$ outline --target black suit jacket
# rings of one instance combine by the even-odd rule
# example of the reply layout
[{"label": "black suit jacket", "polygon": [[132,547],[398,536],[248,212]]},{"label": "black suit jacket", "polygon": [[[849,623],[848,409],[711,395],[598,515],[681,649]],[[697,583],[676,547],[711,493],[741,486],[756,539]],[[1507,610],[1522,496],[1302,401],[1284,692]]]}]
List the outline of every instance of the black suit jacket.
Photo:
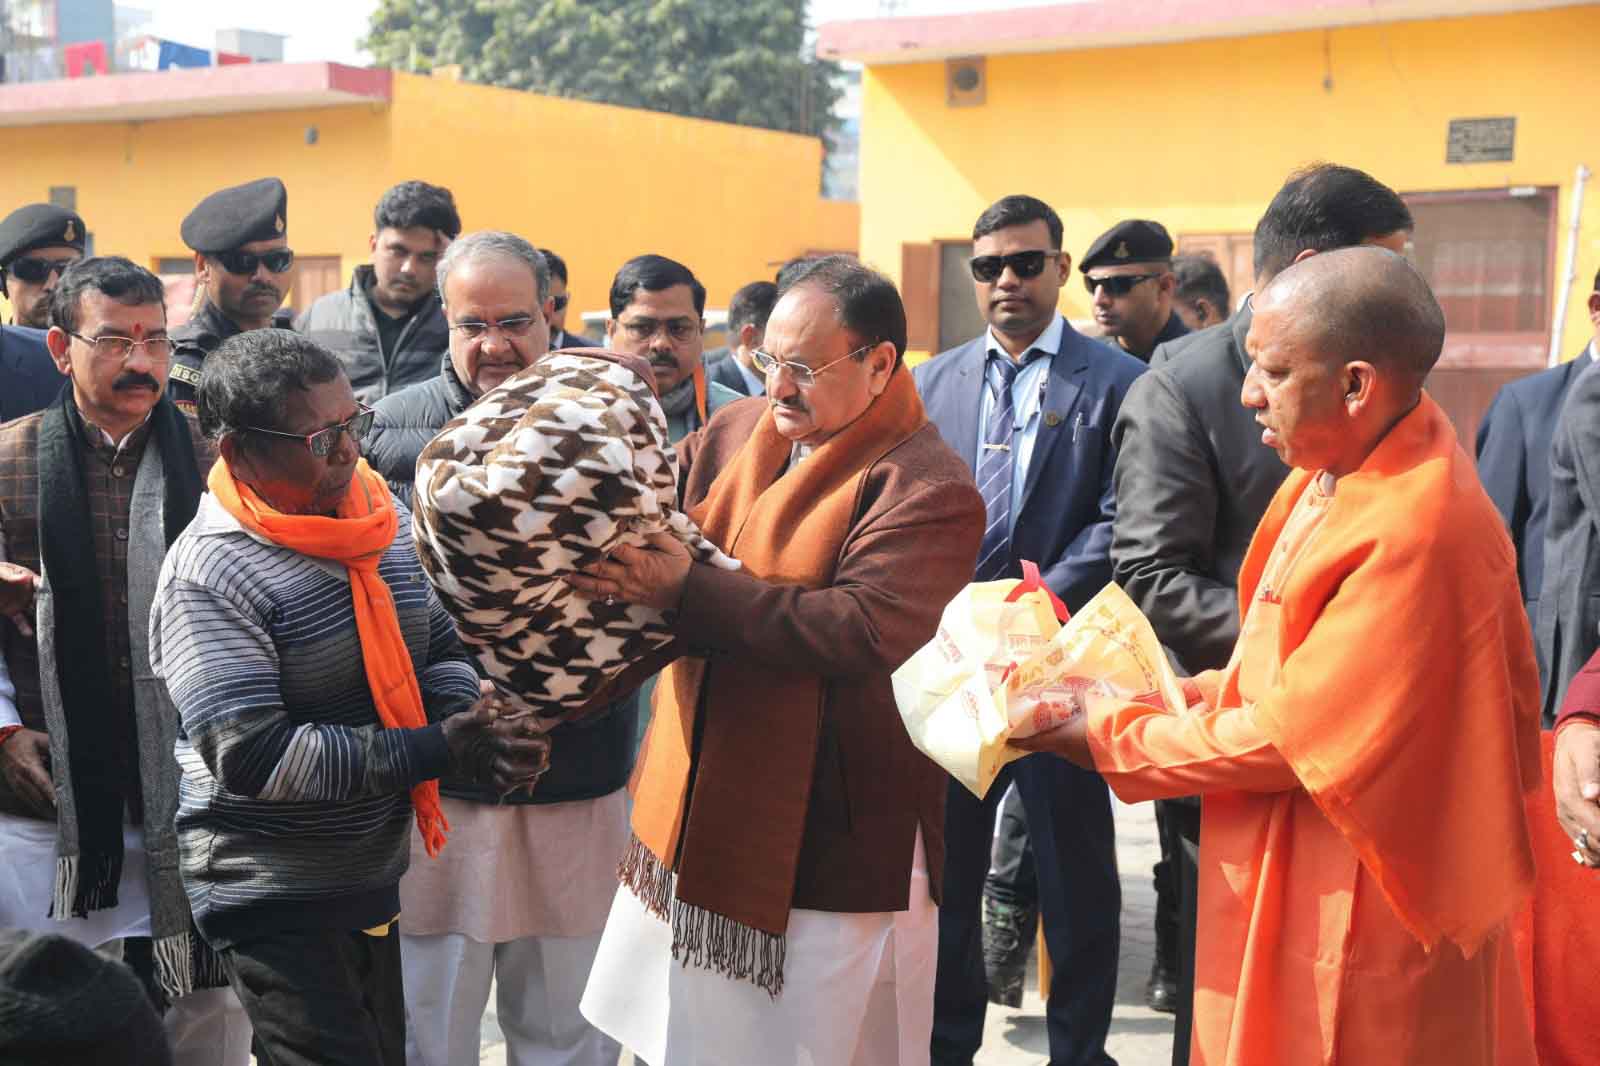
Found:
[{"label": "black suit jacket", "polygon": [[1505,385],[1496,394],[1481,423],[1476,438],[1477,469],[1483,486],[1506,522],[1518,556],[1519,580],[1531,624],[1536,624],[1543,572],[1544,543],[1549,497],[1551,443],[1557,422],[1572,384],[1592,362],[1588,347],[1571,361]]},{"label": "black suit jacket", "polygon": [[1551,725],[1573,677],[1600,645],[1600,373],[1577,373],[1556,423],[1550,449],[1549,487],[1542,574],[1534,639],[1544,677],[1544,724]]},{"label": "black suit jacket", "polygon": [[43,409],[52,402],[68,379],[57,370],[45,344],[45,331],[19,326],[0,326],[0,424]]},{"label": "black suit jacket", "polygon": [[731,355],[707,364],[707,380],[719,383],[745,396],[753,395],[735,357]]},{"label": "black suit jacket", "polygon": [[1236,576],[1256,527],[1289,468],[1261,440],[1261,428],[1239,400],[1249,361],[1244,344],[1252,317],[1248,305],[1227,321],[1155,349],[1151,371],[1132,384],[1112,434],[1118,457],[1115,473],[1116,510],[1111,546],[1114,577],[1150,620],[1157,635],[1183,669],[1191,673],[1225,666],[1239,633]]}]

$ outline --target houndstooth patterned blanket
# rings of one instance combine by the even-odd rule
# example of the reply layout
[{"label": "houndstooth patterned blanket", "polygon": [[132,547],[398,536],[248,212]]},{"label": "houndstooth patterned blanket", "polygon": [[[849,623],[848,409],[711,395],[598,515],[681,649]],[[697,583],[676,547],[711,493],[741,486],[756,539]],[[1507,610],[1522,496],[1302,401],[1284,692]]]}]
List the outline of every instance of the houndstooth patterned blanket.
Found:
[{"label": "houndstooth patterned blanket", "polygon": [[662,613],[646,606],[586,600],[561,577],[601,559],[621,544],[642,545],[649,533],[665,531],[682,541],[697,560],[732,569],[738,568],[677,509],[677,463],[647,363],[593,350],[548,356],[489,392],[443,428],[418,458],[412,531],[423,567],[466,644],[488,675],[509,698],[547,718],[581,710],[629,667],[648,659],[673,640]]}]

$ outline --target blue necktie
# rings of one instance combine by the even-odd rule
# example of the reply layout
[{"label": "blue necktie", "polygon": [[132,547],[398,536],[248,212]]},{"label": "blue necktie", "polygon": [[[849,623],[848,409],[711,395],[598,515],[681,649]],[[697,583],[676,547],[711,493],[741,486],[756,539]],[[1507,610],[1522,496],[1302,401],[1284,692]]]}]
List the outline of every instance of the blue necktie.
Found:
[{"label": "blue necktie", "polygon": [[976,481],[986,506],[987,519],[975,574],[976,581],[996,580],[1004,575],[1010,562],[1010,510],[1015,460],[1013,442],[1015,417],[1012,387],[1020,368],[1042,353],[1030,349],[1018,363],[1002,355],[990,354],[985,367],[985,386],[995,390],[990,416],[985,427],[982,450],[976,473]]}]

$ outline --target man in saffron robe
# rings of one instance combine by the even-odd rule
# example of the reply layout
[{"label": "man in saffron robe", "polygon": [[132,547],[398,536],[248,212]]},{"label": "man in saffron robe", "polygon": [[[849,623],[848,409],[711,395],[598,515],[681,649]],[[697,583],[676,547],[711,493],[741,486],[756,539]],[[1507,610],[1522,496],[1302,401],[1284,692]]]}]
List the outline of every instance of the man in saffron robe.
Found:
[{"label": "man in saffron robe", "polygon": [[1362,246],[1319,254],[1284,271],[1258,296],[1247,346],[1252,362],[1240,397],[1263,427],[1263,438],[1293,469],[1261,522],[1239,577],[1242,631],[1227,667],[1195,676],[1184,712],[1108,701],[1026,744],[1096,768],[1125,801],[1203,793],[1193,1061],[1208,1066],[1405,1063],[1409,1066],[1519,1066],[1536,1062],[1509,929],[1534,880],[1524,798],[1538,783],[1538,678],[1509,539],[1442,410],[1420,388],[1441,349],[1445,319],[1425,282],[1402,257]]}]

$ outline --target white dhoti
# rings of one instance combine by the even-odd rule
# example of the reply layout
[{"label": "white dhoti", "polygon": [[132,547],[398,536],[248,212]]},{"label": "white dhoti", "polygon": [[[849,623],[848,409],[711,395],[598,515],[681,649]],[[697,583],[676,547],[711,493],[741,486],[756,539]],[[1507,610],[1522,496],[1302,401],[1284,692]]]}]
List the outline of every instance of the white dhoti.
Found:
[{"label": "white dhoti", "polygon": [[585,1020],[578,1008],[605,921],[608,894],[627,838],[625,790],[596,799],[544,805],[484,805],[443,796],[442,807],[451,827],[447,844],[437,859],[429,858],[413,830],[411,869],[401,880],[401,950],[407,1018],[407,1066],[474,1066],[479,1060],[481,1020],[494,982],[497,1021],[506,1038],[507,1066],[615,1066],[621,1049]]},{"label": "white dhoti", "polygon": [[[151,936],[148,889],[143,834],[139,826],[124,826],[124,857],[116,907],[90,912],[86,917],[57,920],[47,915],[55,886],[57,828],[50,822],[0,813],[0,926],[63,936],[121,958],[121,939]],[[175,1000],[162,1019],[176,1066],[247,1066],[250,1062],[251,1026],[240,1002],[230,988],[201,989]]]},{"label": "white dhoti", "polygon": [[581,1005],[584,1017],[653,1066],[925,1066],[929,1062],[938,935],[937,909],[932,900],[920,831],[915,846],[908,910],[890,913],[838,913],[794,909],[787,925],[783,992],[775,999],[749,981],[735,980],[671,959],[671,925],[649,912],[626,886],[619,887]]}]

